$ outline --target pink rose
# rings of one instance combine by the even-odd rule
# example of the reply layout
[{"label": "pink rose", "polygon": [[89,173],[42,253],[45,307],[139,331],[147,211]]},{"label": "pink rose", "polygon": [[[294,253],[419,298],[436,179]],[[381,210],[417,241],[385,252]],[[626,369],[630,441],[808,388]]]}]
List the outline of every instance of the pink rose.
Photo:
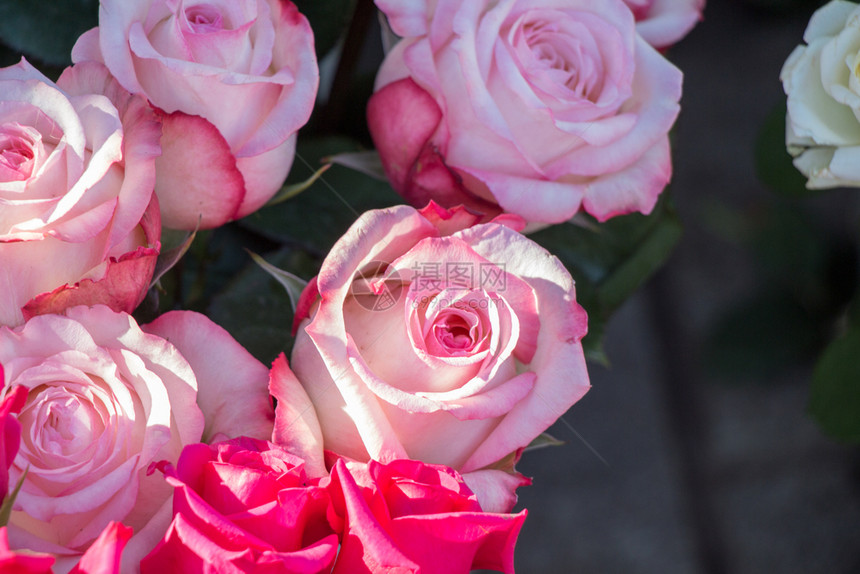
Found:
[{"label": "pink rose", "polygon": [[[335,245],[299,302],[296,319],[301,322],[292,355],[292,368],[316,408],[325,449],[359,461],[409,458],[452,467],[469,476],[529,444],[587,391],[589,384],[580,339],[586,334],[586,313],[576,302],[573,280],[559,260],[529,239],[503,224],[523,223],[518,218],[506,215],[488,224],[474,225],[478,217],[462,209],[447,211],[433,204],[420,212],[406,205],[365,213]],[[509,510],[516,501],[512,491],[524,481],[499,470],[483,470],[477,477],[482,508],[489,511]]]},{"label": "pink rose", "polygon": [[396,460],[384,465],[373,461],[366,464],[338,460],[333,468],[331,485],[333,514],[342,524],[342,543],[333,574],[373,574],[381,572],[411,572],[425,574],[454,574],[467,573],[474,569],[488,569],[512,574],[514,548],[518,534],[526,517],[526,510],[515,515],[483,513],[476,498],[456,472],[443,466],[429,465],[413,460]]},{"label": "pink rose", "polygon": [[281,186],[293,161],[297,130],[309,120],[318,87],[318,72],[312,32],[307,21],[288,0],[211,0],[205,3],[182,0],[102,0],[98,27],[82,35],[71,53],[73,61],[102,60],[121,84],[132,93],[144,94],[162,113],[164,136],[161,143],[165,151],[157,163],[157,190],[166,227],[182,229],[211,228],[258,210]]},{"label": "pink rose", "polygon": [[[70,570],[68,574],[119,574],[121,557],[125,546],[132,534],[132,530],[120,523],[110,522],[96,540],[84,554],[76,565]],[[52,567],[56,559],[51,555],[28,552],[17,553],[10,550],[7,535],[7,527],[0,527],[0,571],[11,574],[53,574]]]},{"label": "pink rose", "polygon": [[668,47],[682,39],[702,18],[702,12],[705,6],[705,0],[624,0],[633,12],[637,23],[637,32],[649,43],[656,48],[660,49]]},{"label": "pink rose", "polygon": [[116,310],[133,311],[148,290],[159,248],[160,222],[153,192],[159,132],[157,120],[142,98],[132,97],[113,81],[104,67],[92,62],[67,69],[55,85],[24,60],[18,64],[0,70],[0,282],[0,325],[18,326],[28,317],[79,304],[105,303]]},{"label": "pink rose", "polygon": [[210,446],[202,444],[186,446],[175,468],[163,467],[167,480],[174,489],[173,520],[162,541],[141,563],[142,573],[178,572],[259,572],[291,574],[329,573],[338,551],[338,538],[325,517],[330,503],[328,491],[305,475],[302,460],[268,441],[240,438]]},{"label": "pink rose", "polygon": [[651,211],[672,173],[668,133],[679,111],[682,74],[637,33],[633,16],[622,0],[514,0],[502,3],[480,0],[470,2],[377,0],[395,32],[404,37],[388,54],[378,74],[367,112],[370,131],[392,185],[412,205],[424,206],[430,198],[449,208],[461,204],[492,216],[500,210],[515,213],[532,222],[557,223],[570,218],[582,208],[601,221],[620,214]]},{"label": "pink rose", "polygon": [[29,390],[27,401],[18,418],[24,430],[20,450],[9,472],[13,485],[29,469],[11,515],[9,535],[13,547],[53,553],[65,564],[73,563],[111,521],[122,521],[136,531],[124,558],[134,565],[161,538],[170,518],[169,507],[170,487],[159,477],[146,475],[150,463],[176,459],[184,445],[240,435],[271,437],[273,414],[267,390],[268,370],[251,356],[222,329],[200,314],[178,311],[167,314],[141,329],[130,316],[98,306],[70,308],[65,315],[40,315],[14,330],[0,327],[0,361],[5,366],[4,393],[17,384]]}]

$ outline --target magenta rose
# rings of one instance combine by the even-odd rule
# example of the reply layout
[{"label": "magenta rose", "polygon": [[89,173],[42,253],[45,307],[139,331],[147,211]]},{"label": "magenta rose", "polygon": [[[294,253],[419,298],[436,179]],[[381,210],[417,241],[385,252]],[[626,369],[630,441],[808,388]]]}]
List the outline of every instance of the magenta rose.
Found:
[{"label": "magenta rose", "polygon": [[160,477],[146,475],[151,463],[167,459],[175,462],[184,445],[241,435],[270,437],[274,417],[267,389],[268,371],[222,329],[200,314],[179,311],[166,314],[141,329],[129,315],[100,306],[70,308],[65,315],[39,315],[17,329],[0,328],[0,359],[5,369],[3,394],[18,385],[28,389],[27,400],[18,418],[23,430],[20,449],[9,471],[12,485],[28,470],[8,524],[12,547],[51,553],[68,569],[111,521],[122,521],[136,531],[123,558],[134,565],[162,536],[170,518],[170,488]]},{"label": "magenta rose", "polygon": [[668,133],[678,115],[682,74],[637,33],[633,15],[623,0],[539,0],[448,2],[377,0],[396,33],[404,37],[388,54],[379,72],[367,112],[370,131],[392,185],[411,204],[421,208],[430,198],[449,208],[462,204],[491,216],[501,210],[520,215],[530,222],[558,223],[583,209],[601,221],[628,212],[650,213],[672,173]]},{"label": "magenta rose", "polygon": [[195,444],[184,449],[175,468],[163,466],[166,479],[174,489],[172,522],[163,539],[141,563],[142,573],[179,572],[259,572],[291,574],[329,573],[338,551],[338,539],[326,517],[330,503],[328,491],[305,475],[302,459],[271,443],[242,437],[213,445]]},{"label": "magenta rose", "polygon": [[484,513],[475,496],[456,472],[444,466],[429,465],[413,460],[396,460],[384,465],[372,460],[366,464],[338,460],[333,468],[331,485],[333,522],[343,531],[341,547],[333,574],[374,574],[380,572],[409,572],[425,574],[465,574],[474,569],[485,569],[513,573],[514,546],[527,511],[515,515]]},{"label": "magenta rose", "polygon": [[[132,534],[132,530],[120,523],[111,521],[68,574],[120,574],[121,554]],[[7,535],[7,527],[0,527],[0,572],[12,574],[53,574],[54,557],[48,554],[29,552],[14,552],[10,550]]]},{"label": "magenta rose", "polygon": [[705,6],[705,0],[624,0],[633,12],[637,22],[637,32],[649,43],[656,48],[661,49],[666,48],[682,39],[702,18],[702,12]]},{"label": "magenta rose", "polygon": [[23,59],[20,63],[0,70],[0,283],[0,325],[18,326],[28,317],[80,304],[104,303],[117,310],[132,312],[144,297],[150,283],[159,248],[160,220],[153,194],[160,133],[157,120],[142,98],[131,96],[114,82],[101,64],[91,63],[68,68],[55,85]]},{"label": "magenta rose", "polygon": [[[2,433],[0,445],[0,504],[4,501],[10,490],[9,477],[8,471],[18,452],[21,438],[21,425],[12,414],[20,412],[25,403],[27,395],[27,389],[19,386],[10,390],[0,403],[0,429]],[[4,377],[2,364],[0,366],[0,381]]]},{"label": "magenta rose", "polygon": [[[432,205],[420,212],[406,205],[364,213],[336,244],[300,300],[296,319],[301,322],[292,355],[292,368],[315,406],[326,449],[359,461],[410,458],[452,467],[469,476],[528,445],[587,391],[589,384],[580,340],[586,333],[586,313],[576,302],[573,280],[557,258],[504,223],[523,223],[508,215],[486,224],[474,225],[478,217],[462,209],[448,211]],[[482,491],[478,493],[485,510],[509,510],[515,501],[513,491],[523,480],[499,470],[485,470],[478,476]]]},{"label": "magenta rose", "polygon": [[184,0],[102,0],[98,27],[82,35],[71,53],[73,61],[102,60],[124,88],[143,95],[162,113],[164,153],[157,163],[157,190],[165,226],[180,229],[212,228],[259,209],[281,186],[294,160],[296,133],[309,119],[318,87],[318,72],[312,32],[307,21],[288,0],[211,0],[207,2]]}]

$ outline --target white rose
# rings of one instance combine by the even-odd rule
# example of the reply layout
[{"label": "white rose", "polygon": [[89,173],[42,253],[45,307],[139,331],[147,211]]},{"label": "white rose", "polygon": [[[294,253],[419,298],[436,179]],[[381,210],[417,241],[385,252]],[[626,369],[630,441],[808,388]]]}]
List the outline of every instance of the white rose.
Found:
[{"label": "white rose", "polygon": [[860,74],[860,6],[852,2],[834,0],[814,13],[804,34],[805,45],[798,46],[785,62],[780,77],[787,95],[788,115],[786,129],[786,144],[791,155],[795,156],[794,165],[808,178],[807,187],[813,189],[843,186],[860,186]]}]

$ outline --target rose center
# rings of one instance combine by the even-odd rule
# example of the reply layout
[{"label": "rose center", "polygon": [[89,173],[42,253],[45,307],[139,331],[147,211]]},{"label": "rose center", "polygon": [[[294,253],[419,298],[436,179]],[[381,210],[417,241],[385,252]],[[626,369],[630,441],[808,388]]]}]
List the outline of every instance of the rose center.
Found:
[{"label": "rose center", "polygon": [[45,452],[66,456],[79,452],[93,441],[94,420],[90,409],[83,405],[77,396],[67,396],[62,398],[58,398],[43,406],[43,411],[41,417],[44,425],[41,434],[41,446]]},{"label": "rose center", "polygon": [[16,123],[5,123],[0,126],[0,181],[19,181],[27,179],[31,176],[34,162],[36,142],[25,128]]},{"label": "rose center", "polygon": [[461,316],[453,315],[448,315],[435,324],[433,330],[437,341],[444,347],[451,350],[462,351],[468,351],[473,347],[475,342],[472,336],[472,329]]},{"label": "rose center", "polygon": [[207,4],[200,4],[187,8],[185,11],[186,18],[193,32],[201,34],[216,32],[222,30],[224,26],[222,15],[220,11],[214,6]]},{"label": "rose center", "polygon": [[580,26],[570,26],[564,27],[546,15],[527,14],[523,16],[514,28],[512,39],[516,50],[519,54],[525,70],[536,77],[543,77],[549,84],[563,87],[572,92],[576,97],[594,101],[599,96],[602,86],[603,66],[593,41],[588,38],[580,38],[579,34],[588,35],[586,30]]}]

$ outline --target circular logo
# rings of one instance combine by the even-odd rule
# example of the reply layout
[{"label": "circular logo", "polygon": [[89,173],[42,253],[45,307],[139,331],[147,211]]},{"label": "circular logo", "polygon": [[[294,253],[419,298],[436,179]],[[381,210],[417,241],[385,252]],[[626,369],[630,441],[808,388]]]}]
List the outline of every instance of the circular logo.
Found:
[{"label": "circular logo", "polygon": [[396,305],[404,292],[402,279],[396,269],[391,269],[387,262],[373,261],[357,272],[350,287],[350,293],[358,304],[365,309],[371,311],[387,311]]}]

